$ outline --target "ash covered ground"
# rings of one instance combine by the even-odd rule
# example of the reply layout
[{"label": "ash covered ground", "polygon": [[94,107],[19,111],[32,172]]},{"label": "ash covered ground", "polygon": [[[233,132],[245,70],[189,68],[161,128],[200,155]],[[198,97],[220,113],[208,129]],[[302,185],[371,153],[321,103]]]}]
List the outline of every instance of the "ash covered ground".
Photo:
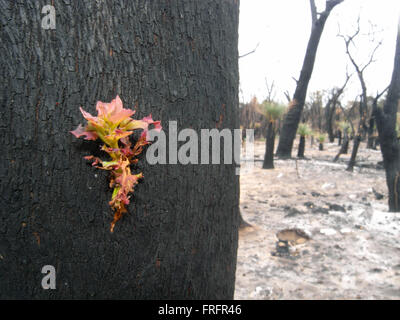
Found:
[{"label": "ash covered ground", "polygon": [[[325,151],[318,151],[318,144],[310,146],[308,138],[305,153],[307,160],[283,160],[275,160],[275,170],[265,170],[261,168],[265,150],[265,142],[255,142],[255,167],[249,171],[242,170],[240,177],[241,196],[240,201],[240,208],[243,218],[253,226],[240,230],[236,282],[235,299],[400,299],[400,214],[388,212],[385,172],[377,163],[383,160],[379,150],[367,150],[365,144],[361,144],[357,159],[357,165],[352,173],[345,170],[351,153],[352,142],[347,155],[342,155],[337,164],[332,161],[339,149],[336,143],[324,143]],[[295,145],[293,156],[298,152]]]}]

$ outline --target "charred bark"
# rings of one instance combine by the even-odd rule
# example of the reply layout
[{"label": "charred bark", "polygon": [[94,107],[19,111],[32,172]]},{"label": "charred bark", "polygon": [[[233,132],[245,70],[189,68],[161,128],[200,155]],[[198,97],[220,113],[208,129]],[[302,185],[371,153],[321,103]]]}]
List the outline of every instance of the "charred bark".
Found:
[{"label": "charred bark", "polygon": [[344,134],[343,141],[341,145],[341,147],[338,153],[335,157],[333,161],[336,162],[337,162],[340,156],[340,155],[349,153],[348,152],[349,141],[349,137],[346,129],[344,132]]},{"label": "charred bark", "polygon": [[362,138],[360,134],[358,134],[355,138],[354,136],[353,147],[351,157],[346,170],[352,172],[356,163],[356,159],[358,151]]},{"label": "charred bark", "polygon": [[305,136],[300,136],[300,138],[298,150],[298,155],[296,155],[300,158],[304,158],[305,144]]},{"label": "charred bark", "polygon": [[367,148],[370,149],[374,149],[375,141],[376,137],[374,137],[374,133],[375,121],[374,116],[371,116],[369,122],[367,133],[368,133]]},{"label": "charred bark", "polygon": [[[41,29],[41,9],[50,1],[40,0],[0,1],[1,72],[0,119],[2,158],[0,162],[0,299],[233,299],[239,220],[239,184],[234,165],[148,165],[143,154],[136,171],[144,173],[144,178],[136,188],[127,214],[117,224],[113,234],[109,229],[113,215],[108,204],[111,194],[107,184],[107,174],[86,164],[82,157],[98,150],[96,143],[76,139],[69,132],[83,121],[79,106],[95,115],[95,101],[111,101],[118,93],[128,109],[138,105],[135,117],[141,118],[152,112],[154,119],[161,119],[168,140],[168,120],[178,121],[178,129],[185,128],[238,128],[238,23],[239,1],[222,0],[182,1],[53,1],[56,13],[56,30]],[[44,290],[41,285],[43,265],[53,265],[56,270],[56,290]]]},{"label": "charred bark", "polygon": [[274,157],[275,137],[275,122],[273,121],[269,121],[268,126],[266,137],[266,150],[264,158],[263,167],[263,169],[273,169],[274,167]]},{"label": "charred bark", "polygon": [[336,106],[336,102],[334,99],[330,99],[327,104],[325,108],[326,129],[326,131],[328,134],[328,138],[330,143],[333,143],[335,138],[332,124],[333,116],[335,112]]},{"label": "charred bark", "polygon": [[[331,98],[328,101],[325,108],[326,127],[326,131],[327,131],[330,143],[333,143],[335,138],[333,127],[333,120],[335,113],[337,104],[338,104],[340,96],[342,95],[347,84],[351,76],[348,74],[346,74],[346,79],[342,87],[333,89],[331,94]],[[339,144],[340,146],[340,141]]]},{"label": "charred bark", "polygon": [[290,158],[299,123],[304,106],[308,86],[312,73],[316,56],[318,45],[327,19],[332,9],[344,0],[328,0],[326,3],[326,8],[313,23],[312,29],[307,48],[302,68],[295,92],[289,108],[284,120],[277,150],[277,155],[281,158]]},{"label": "charred bark", "polygon": [[389,198],[389,211],[394,212],[400,212],[400,144],[397,136],[396,127],[396,119],[400,98],[400,22],[399,22],[397,38],[393,73],[385,103],[383,109],[379,108],[377,105],[378,96],[375,100],[373,104],[374,113],[378,130],[381,149],[386,175],[386,180],[388,188]]}]

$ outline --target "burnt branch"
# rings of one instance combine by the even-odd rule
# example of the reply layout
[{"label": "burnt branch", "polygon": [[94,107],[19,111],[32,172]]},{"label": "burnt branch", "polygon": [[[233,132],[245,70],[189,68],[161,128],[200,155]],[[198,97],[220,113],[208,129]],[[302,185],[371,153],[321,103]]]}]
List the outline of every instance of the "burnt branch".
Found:
[{"label": "burnt branch", "polygon": [[256,52],[257,49],[260,43],[258,43],[255,48],[251,51],[243,55],[239,55],[239,59],[247,56],[255,52]]}]

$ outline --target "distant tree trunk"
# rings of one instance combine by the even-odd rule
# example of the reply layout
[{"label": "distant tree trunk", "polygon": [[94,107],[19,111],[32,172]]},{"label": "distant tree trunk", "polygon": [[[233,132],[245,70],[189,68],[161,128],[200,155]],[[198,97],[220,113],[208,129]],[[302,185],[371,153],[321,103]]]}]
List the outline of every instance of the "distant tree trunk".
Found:
[{"label": "distant tree trunk", "polygon": [[284,119],[277,150],[277,155],[282,158],[290,158],[294,141],[303,109],[307,92],[308,85],[312,74],[318,46],[326,21],[332,9],[344,0],[328,0],[326,3],[326,9],[320,15],[318,19],[313,18],[313,25],[306,52],[302,68],[295,92],[289,108]]},{"label": "distant tree trunk", "polygon": [[[334,88],[332,91],[331,96],[327,103],[325,107],[326,129],[329,139],[330,143],[334,143],[335,136],[333,128],[333,121],[336,109],[337,104],[339,103],[339,99],[340,97],[343,93],[346,86],[351,76],[347,73],[346,74],[346,78],[344,84],[339,88]],[[341,141],[339,141],[339,146],[341,143]]]},{"label": "distant tree trunk", "polygon": [[[23,1],[0,1],[0,35],[3,50],[0,59],[2,83],[0,87],[0,143],[2,147],[0,166],[0,299],[232,299],[234,293],[239,217],[239,181],[234,165],[216,165],[148,164],[144,154],[134,171],[144,172],[144,178],[136,188],[127,214],[116,225],[114,233],[109,233],[113,214],[108,204],[111,196],[106,173],[85,163],[83,156],[99,151],[96,142],[79,140],[68,133],[83,121],[79,106],[95,115],[95,101],[110,101],[119,93],[126,109],[138,105],[135,117],[141,118],[152,112],[154,119],[161,119],[168,140],[168,121],[177,121],[179,129],[192,127],[196,130],[203,128],[238,129],[238,33],[239,1],[215,0],[187,1],[64,1],[27,0]],[[56,30],[41,29],[42,6],[54,2],[56,17]],[[54,265],[56,272],[56,290],[44,290],[41,285],[44,265]]]},{"label": "distant tree trunk", "polygon": [[374,102],[374,113],[378,130],[381,149],[386,175],[386,179],[389,192],[389,211],[394,212],[400,212],[400,144],[397,136],[396,127],[396,119],[400,101],[400,23],[399,21],[394,64],[394,66],[392,77],[385,103],[383,109],[378,108],[376,98]]},{"label": "distant tree trunk", "polygon": [[341,147],[338,153],[335,157],[333,161],[336,162],[337,162],[341,154],[346,154],[348,153],[349,137],[347,132],[345,129],[344,134],[344,136],[343,141],[341,145]]},{"label": "distant tree trunk", "polygon": [[343,154],[348,154],[349,141],[349,137],[347,131],[344,135],[343,144],[342,143],[343,149],[342,155]]},{"label": "distant tree trunk", "polygon": [[266,151],[265,153],[263,165],[263,169],[273,169],[274,167],[274,156],[275,136],[275,122],[273,121],[269,121],[268,126],[266,137]]},{"label": "distant tree trunk", "polygon": [[319,151],[323,151],[324,150],[323,143],[319,143]]},{"label": "distant tree trunk", "polygon": [[348,164],[348,166],[346,170],[352,172],[356,163],[357,151],[358,153],[359,146],[362,139],[361,135],[359,134],[357,134],[354,138],[353,144],[353,148],[350,160]]},{"label": "distant tree trunk", "polygon": [[341,146],[342,144],[342,132],[340,129],[337,131],[338,141],[338,146]]},{"label": "distant tree trunk", "polygon": [[326,130],[328,134],[329,142],[332,143],[334,142],[334,138],[335,138],[332,124],[333,116],[335,112],[336,106],[335,102],[337,102],[333,99],[330,99],[325,108],[326,128]]},{"label": "distant tree trunk", "polygon": [[355,69],[360,82],[362,92],[359,107],[359,111],[360,117],[358,130],[357,134],[359,141],[355,141],[353,145],[352,157],[347,170],[352,171],[356,158],[360,142],[365,140],[367,134],[368,128],[366,121],[368,116],[367,91],[366,83],[364,77],[364,71],[370,64],[374,62],[373,58],[376,51],[382,42],[379,42],[371,54],[368,62],[362,66],[355,61],[353,56],[350,51],[350,44],[354,44],[354,40],[360,33],[360,21],[358,18],[357,24],[357,28],[354,34],[350,36],[346,36],[340,35],[344,40],[346,48],[346,53],[348,56]]},{"label": "distant tree trunk", "polygon": [[300,138],[298,150],[298,155],[296,155],[300,158],[304,158],[305,144],[305,136],[300,136]]},{"label": "distant tree trunk", "polygon": [[371,116],[369,121],[369,125],[367,131],[368,135],[367,146],[368,149],[374,149],[374,143],[375,137],[373,136],[374,132],[375,121],[374,116]]}]

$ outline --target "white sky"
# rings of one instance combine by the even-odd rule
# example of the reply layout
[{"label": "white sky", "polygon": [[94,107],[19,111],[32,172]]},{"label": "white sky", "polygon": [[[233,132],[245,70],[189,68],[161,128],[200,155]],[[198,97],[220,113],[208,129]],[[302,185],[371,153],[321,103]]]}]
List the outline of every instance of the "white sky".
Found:
[{"label": "white sky", "polygon": [[[275,81],[275,99],[286,102],[283,92],[288,89],[292,97],[296,84],[292,77],[298,79],[302,65],[311,29],[311,17],[309,0],[240,0],[239,46],[239,56],[250,52],[260,43],[255,53],[239,59],[241,93],[239,93],[239,101],[249,101],[254,94],[260,101],[264,100],[267,94],[265,78],[270,82]],[[400,12],[400,0],[345,0],[333,9],[326,23],[320,42],[312,76],[309,85],[307,95],[316,90],[329,90],[335,86],[343,86],[347,65],[349,73],[353,73],[354,69],[345,53],[344,39],[337,37],[339,26],[342,34],[351,34],[355,29],[359,13],[362,36],[358,36],[352,51],[356,55],[357,61],[368,61],[370,55],[377,42],[371,42],[367,34],[370,30],[369,21],[377,26],[376,39],[384,41],[375,54],[375,62],[368,67],[365,72],[365,79],[367,83],[368,94],[375,95],[377,91],[382,91],[390,82],[393,66],[396,35]],[[344,102],[354,99],[361,89],[357,75],[353,74],[343,98]],[[325,0],[316,0],[317,10],[322,12],[325,8]]]}]

